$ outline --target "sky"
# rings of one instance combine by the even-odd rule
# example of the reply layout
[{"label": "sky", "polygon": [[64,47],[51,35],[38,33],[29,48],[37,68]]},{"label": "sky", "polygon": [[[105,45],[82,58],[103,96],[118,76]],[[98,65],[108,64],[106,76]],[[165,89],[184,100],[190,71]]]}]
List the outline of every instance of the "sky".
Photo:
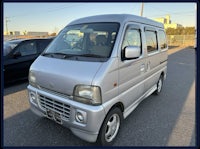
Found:
[{"label": "sky", "polygon": [[[123,2],[119,3],[96,3],[98,2],[92,3],[89,2],[85,3],[67,3],[69,2],[63,3],[7,3],[9,2],[3,4],[3,11],[4,31],[6,31],[6,19],[7,21],[7,25],[8,31],[16,31],[25,32],[31,31],[50,32],[48,33],[58,32],[67,25],[67,24],[76,19],[89,16],[103,14],[129,14],[140,15],[141,7],[141,3],[127,3]],[[188,3],[181,3],[144,3],[143,16],[152,19],[157,18],[164,17],[168,14],[170,15],[172,23],[177,23],[183,25],[184,27],[189,26],[196,26],[196,5],[194,2]]]}]

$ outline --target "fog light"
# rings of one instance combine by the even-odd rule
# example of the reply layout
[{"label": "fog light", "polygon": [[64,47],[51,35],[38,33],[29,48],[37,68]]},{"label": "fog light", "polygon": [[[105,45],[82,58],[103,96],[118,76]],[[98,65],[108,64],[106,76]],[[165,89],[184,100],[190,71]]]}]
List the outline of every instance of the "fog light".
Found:
[{"label": "fog light", "polygon": [[79,122],[83,122],[84,118],[82,114],[79,112],[77,112],[76,116],[76,120]]},{"label": "fog light", "polygon": [[86,123],[86,112],[79,110],[77,110],[75,117],[76,121],[80,123]]},{"label": "fog light", "polygon": [[34,104],[37,105],[37,98],[35,93],[33,92],[29,92],[30,101]]},{"label": "fog light", "polygon": [[36,100],[35,94],[31,93],[30,92],[30,96],[32,100]]}]

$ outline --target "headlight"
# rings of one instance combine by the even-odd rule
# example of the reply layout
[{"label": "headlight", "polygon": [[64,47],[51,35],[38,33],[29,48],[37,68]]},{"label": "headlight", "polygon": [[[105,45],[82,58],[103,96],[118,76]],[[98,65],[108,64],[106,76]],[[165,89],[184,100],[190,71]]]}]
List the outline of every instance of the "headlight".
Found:
[{"label": "headlight", "polygon": [[100,87],[96,86],[82,85],[77,85],[76,87],[75,85],[73,96],[74,96],[74,100],[87,104],[96,105],[98,105],[102,103],[101,94],[101,92]]},{"label": "headlight", "polygon": [[33,72],[31,71],[29,71],[29,84],[33,86],[36,86],[36,78]]}]

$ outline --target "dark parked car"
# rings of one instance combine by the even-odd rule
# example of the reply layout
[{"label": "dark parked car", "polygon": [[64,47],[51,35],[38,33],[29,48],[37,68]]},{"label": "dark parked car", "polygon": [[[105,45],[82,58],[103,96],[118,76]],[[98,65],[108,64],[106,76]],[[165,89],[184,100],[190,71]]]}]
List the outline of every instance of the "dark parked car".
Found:
[{"label": "dark parked car", "polygon": [[44,38],[42,39],[18,39],[6,41],[4,43],[4,67],[3,72],[4,70],[4,83],[6,84],[15,81],[27,78],[28,76],[29,68],[32,63],[43,51],[53,39],[54,38]]}]

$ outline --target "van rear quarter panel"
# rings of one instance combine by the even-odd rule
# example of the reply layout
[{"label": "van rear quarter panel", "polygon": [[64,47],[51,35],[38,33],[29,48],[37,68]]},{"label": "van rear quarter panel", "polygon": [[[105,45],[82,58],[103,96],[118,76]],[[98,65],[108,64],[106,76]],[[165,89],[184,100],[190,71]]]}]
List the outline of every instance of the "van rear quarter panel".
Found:
[{"label": "van rear quarter panel", "polygon": [[147,56],[146,60],[147,62],[147,67],[145,77],[146,78],[145,85],[145,91],[149,90],[152,86],[156,84],[159,78],[161,73],[160,70],[161,70],[163,66],[161,65],[160,64],[160,58],[161,54],[162,53],[158,52],[157,53],[150,56]]},{"label": "van rear quarter panel", "polygon": [[[154,53],[149,54],[148,55],[146,51],[146,72],[145,79],[146,77],[145,86],[145,92],[150,89],[153,85],[157,84],[158,81],[162,73],[166,76],[167,70],[167,58],[168,60],[167,48],[162,50],[161,50],[159,46],[158,47],[158,51]],[[159,41],[158,39],[158,43],[159,45]]]}]

